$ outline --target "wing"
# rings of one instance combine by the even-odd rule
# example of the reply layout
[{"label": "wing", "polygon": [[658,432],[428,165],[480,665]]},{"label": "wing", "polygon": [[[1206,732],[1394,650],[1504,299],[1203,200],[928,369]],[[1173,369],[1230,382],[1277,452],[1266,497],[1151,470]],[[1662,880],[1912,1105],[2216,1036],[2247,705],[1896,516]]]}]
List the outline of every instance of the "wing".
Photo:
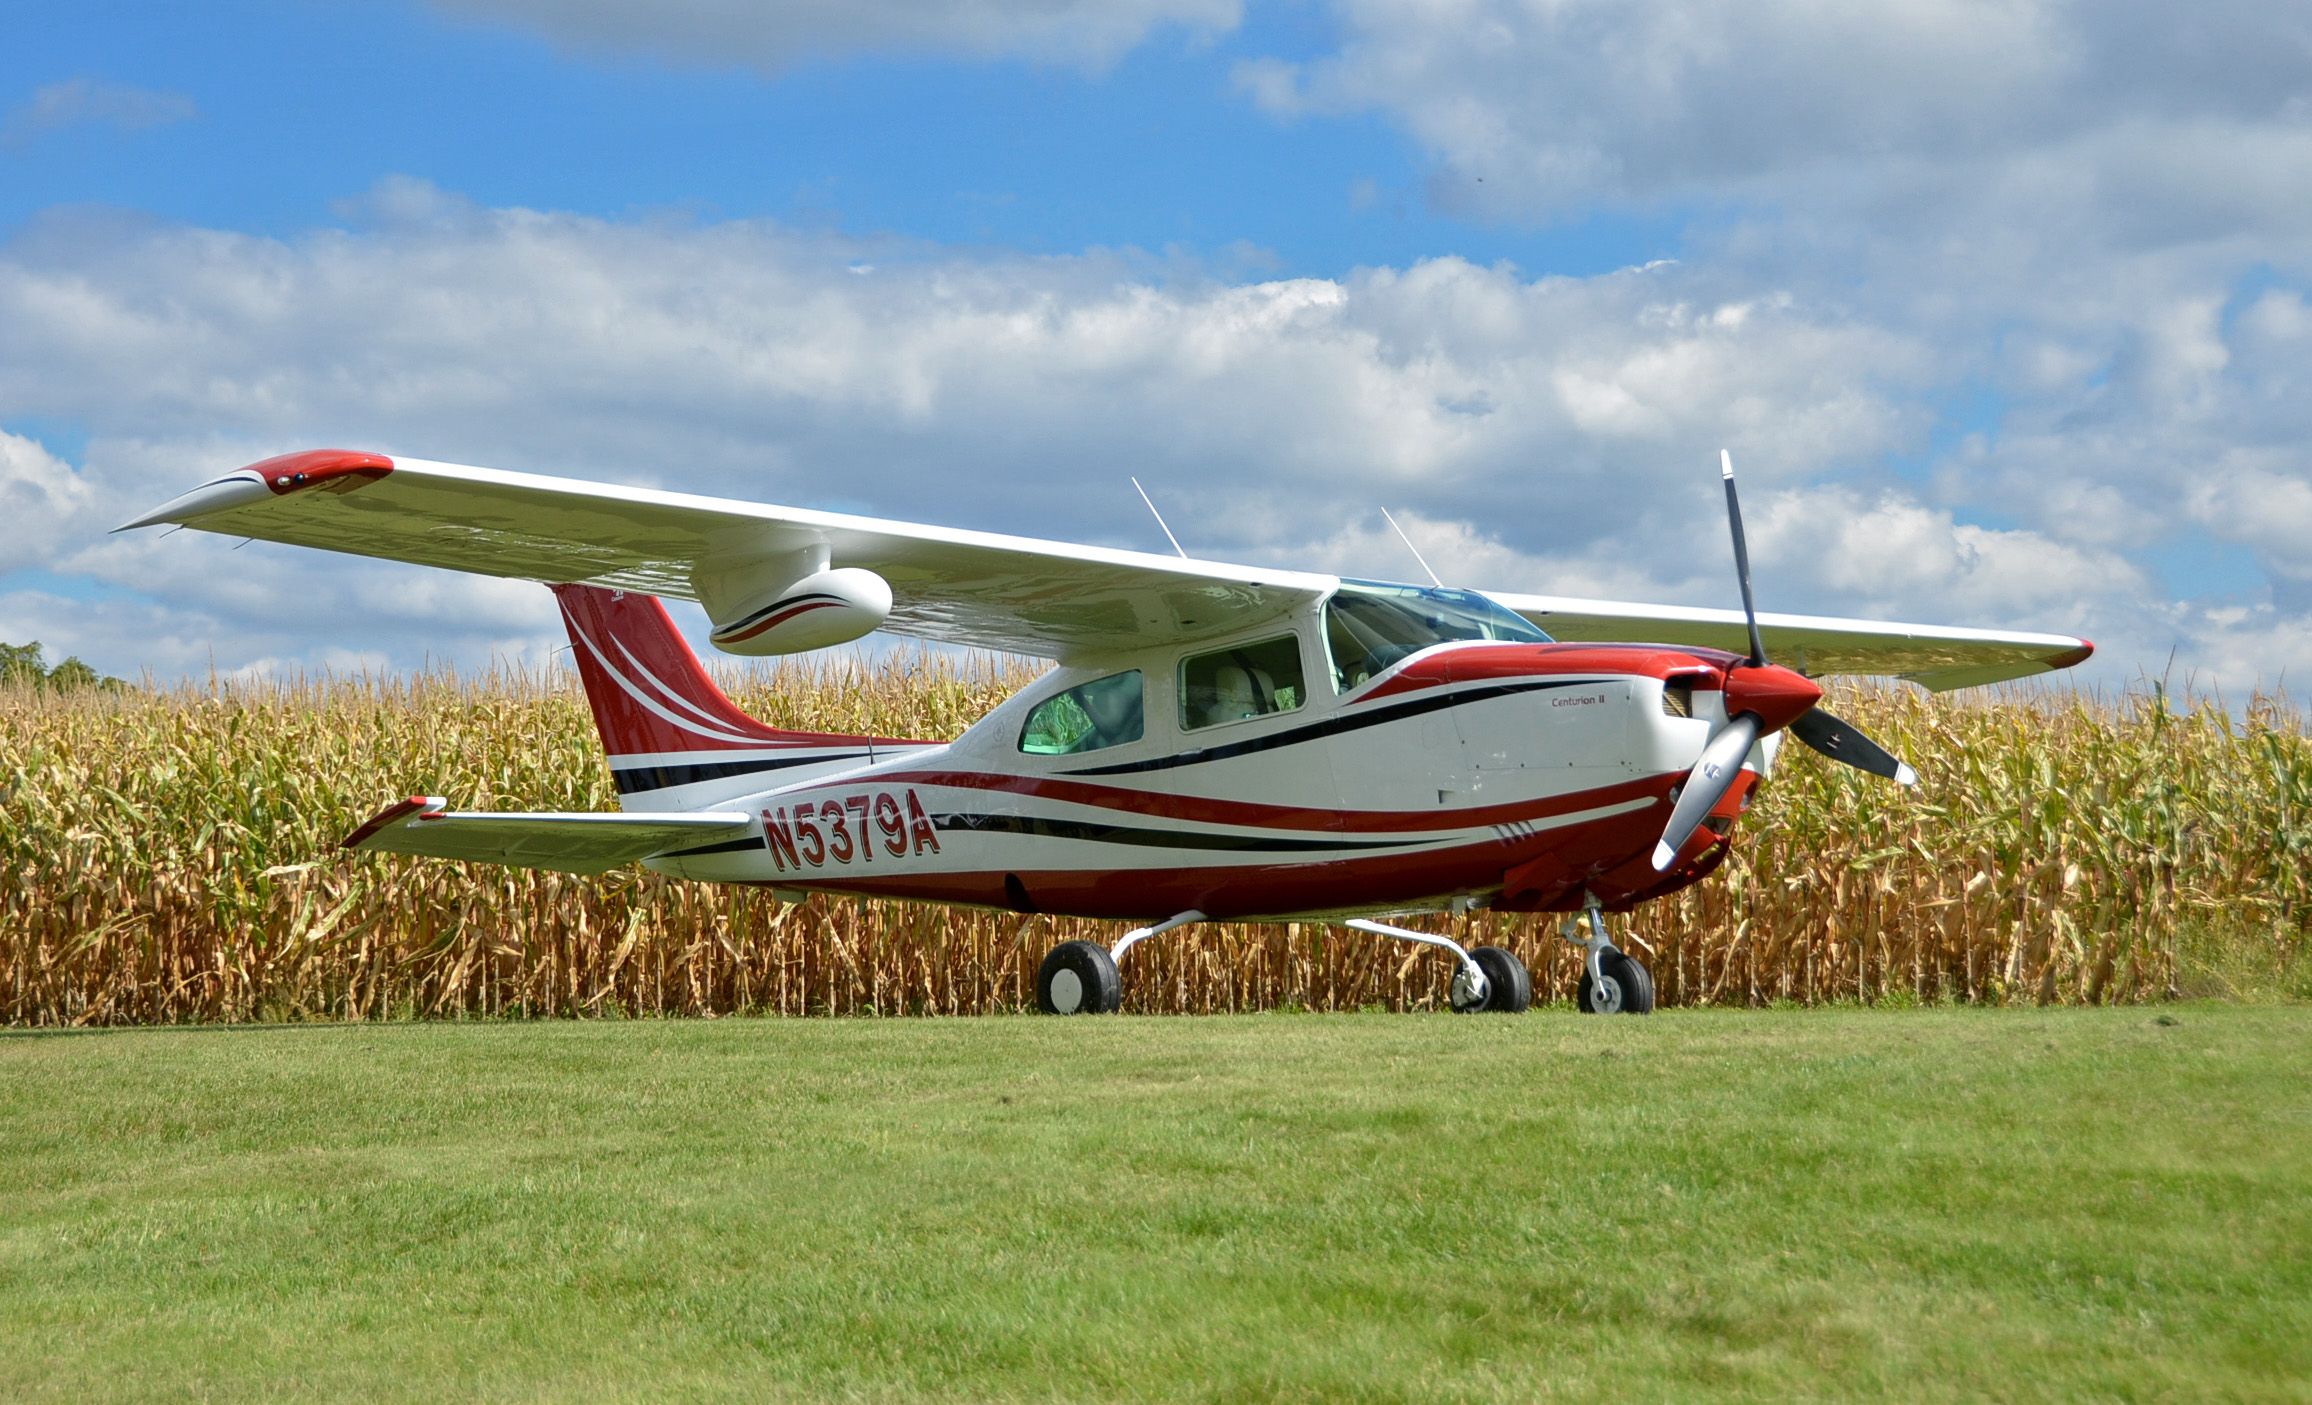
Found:
[{"label": "wing", "polygon": [[[2067,636],[1764,613],[1759,616],[1761,638],[1771,659],[1812,675],[1896,675],[1938,692],[2025,677],[2077,665],[2093,653],[2091,642]],[[1660,606],[1549,596],[1487,593],[1558,639],[1573,641],[1624,641],[1705,646],[1743,654],[1749,649],[1744,616],[1736,610]]]},{"label": "wing", "polygon": [[451,812],[440,798],[414,797],[387,807],[343,841],[343,847],[372,852],[387,852],[501,863],[522,867],[592,874],[669,851],[751,836],[751,817],[739,812],[647,813],[537,813]]},{"label": "wing", "polygon": [[1208,562],[341,450],[318,450],[271,459],[213,480],[119,529],[171,523],[215,532],[492,575],[623,588],[666,597],[697,599],[692,574],[717,560],[826,547],[830,566],[867,568],[890,583],[894,605],[883,627],[902,635],[1065,660],[1212,637],[1292,612],[1334,588],[1335,577]]},{"label": "wing", "polygon": [[[870,569],[890,584],[894,603],[882,627],[901,635],[1074,661],[1221,636],[1293,613],[1337,587],[1338,577],[1162,556],[349,451],[317,450],[264,461],[202,485],[120,529],[170,523],[216,532],[492,575],[625,588],[667,597],[698,599],[694,576],[719,562],[824,548],[829,566]],[[1894,674],[1942,690],[2026,676],[2084,661],[2093,646],[2070,637],[1765,614],[1760,623],[1771,654],[1812,674]],[[1641,640],[1742,650],[1747,643],[1737,612],[1527,595],[1493,596],[1556,636],[1571,641]]]}]

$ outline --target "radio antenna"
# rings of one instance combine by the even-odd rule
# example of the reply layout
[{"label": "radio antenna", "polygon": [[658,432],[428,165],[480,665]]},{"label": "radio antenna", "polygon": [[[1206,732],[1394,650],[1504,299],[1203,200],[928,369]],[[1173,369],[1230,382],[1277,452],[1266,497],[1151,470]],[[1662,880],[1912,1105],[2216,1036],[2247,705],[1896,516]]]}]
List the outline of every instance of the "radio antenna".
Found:
[{"label": "radio antenna", "polygon": [[1432,582],[1433,586],[1442,588],[1443,583],[1393,516],[1384,506],[1382,510],[1385,519],[1414,556]]},{"label": "radio antenna", "polygon": [[1188,554],[1171,531],[1149,496],[1136,478],[1132,476],[1129,480],[1153,516],[1178,555],[1186,559]]}]

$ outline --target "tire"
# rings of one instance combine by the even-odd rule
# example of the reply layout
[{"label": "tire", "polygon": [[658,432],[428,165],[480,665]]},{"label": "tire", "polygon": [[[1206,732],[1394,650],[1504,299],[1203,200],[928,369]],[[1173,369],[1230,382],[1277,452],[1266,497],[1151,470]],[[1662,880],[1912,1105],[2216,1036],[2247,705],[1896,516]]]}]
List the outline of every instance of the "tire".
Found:
[{"label": "tire", "polygon": [[1037,979],[1037,1004],[1042,1013],[1060,1015],[1113,1013],[1121,1007],[1121,978],[1115,962],[1106,947],[1083,941],[1069,941],[1053,949],[1042,962]]},{"label": "tire", "polygon": [[1655,995],[1650,973],[1645,966],[1634,958],[1623,953],[1620,958],[1622,968],[1618,977],[1623,984],[1624,994],[1622,1013],[1640,1015],[1651,1014],[1655,1008]]},{"label": "tire", "polygon": [[1525,965],[1509,950],[1485,945],[1471,951],[1472,958],[1487,978],[1489,988],[1486,1000],[1478,1009],[1489,1012],[1522,1013],[1530,1007],[1532,996],[1531,977]]},{"label": "tire", "polygon": [[1604,974],[1613,987],[1602,1003],[1585,965],[1577,991],[1577,1007],[1584,1013],[1650,1014],[1654,1008],[1654,993],[1650,975],[1642,964],[1620,951],[1609,949],[1603,956],[1600,963]]}]

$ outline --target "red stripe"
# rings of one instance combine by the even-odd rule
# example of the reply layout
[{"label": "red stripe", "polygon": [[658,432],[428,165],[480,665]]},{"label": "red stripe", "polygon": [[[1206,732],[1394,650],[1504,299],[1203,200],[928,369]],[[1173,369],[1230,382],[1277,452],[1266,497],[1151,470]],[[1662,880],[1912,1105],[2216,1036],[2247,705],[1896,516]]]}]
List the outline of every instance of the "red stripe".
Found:
[{"label": "red stripe", "polygon": [[[1364,907],[1438,905],[1454,894],[1498,887],[1507,867],[1555,849],[1575,872],[1605,874],[1650,851],[1660,833],[1662,816],[1652,807],[1543,833],[1514,848],[1489,840],[1415,854],[1394,854],[1304,863],[1135,870],[1089,869],[850,877],[834,882],[783,882],[779,885],[855,895],[1010,908],[1005,879],[1017,877],[1037,911],[1093,918],[1148,919],[1196,909],[1217,920],[1242,920]],[[1610,907],[1625,896],[1610,886],[1593,891]],[[1653,873],[1647,865],[1644,880],[1654,888],[1678,880]]]},{"label": "red stripe", "polygon": [[417,812],[425,810],[430,804],[429,797],[413,796],[388,806],[341,841],[341,847],[352,849],[382,830]]},{"label": "red stripe", "polygon": [[[959,771],[927,770],[876,777],[877,783],[908,784],[1031,795],[1040,798],[1180,821],[1285,830],[1361,833],[1446,830],[1536,820],[1666,792],[1677,772],[1556,796],[1467,809],[1401,811],[1343,810],[1336,807],[1292,806],[1143,791],[1090,782]],[[849,782],[831,781],[807,789],[837,788]]]},{"label": "red stripe", "polygon": [[[573,653],[607,751],[613,755],[744,750],[783,745],[870,745],[874,739],[856,735],[787,730],[769,727],[739,710],[713,681],[673,625],[661,601],[649,595],[574,584],[552,585],[574,645]],[[685,722],[680,725],[652,713],[624,691],[588,646],[601,649],[616,667]],[[724,737],[698,735],[691,727],[731,734]],[[696,713],[674,704],[674,698],[690,704]],[[633,658],[631,663],[620,654],[619,645]]]},{"label": "red stripe", "polygon": [[1720,671],[1710,663],[1715,651],[1690,652],[1647,646],[1585,645],[1476,645],[1439,651],[1415,659],[1354,701],[1358,704],[1452,684],[1526,677],[1560,677],[1585,673],[1665,679],[1681,673],[1694,673],[1693,686],[1710,689],[1719,687]]},{"label": "red stripe", "polygon": [[753,638],[799,615],[820,609],[837,607],[844,603],[837,601],[818,601],[797,606],[772,617],[740,633],[728,635],[718,634],[711,636],[719,643],[737,643]]}]

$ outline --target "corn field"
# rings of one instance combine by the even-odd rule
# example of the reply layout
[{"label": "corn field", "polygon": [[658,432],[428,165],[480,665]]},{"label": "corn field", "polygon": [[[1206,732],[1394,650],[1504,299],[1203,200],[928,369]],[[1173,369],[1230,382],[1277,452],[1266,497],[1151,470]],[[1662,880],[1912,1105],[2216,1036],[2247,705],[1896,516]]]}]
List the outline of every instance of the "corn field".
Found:
[{"label": "corn field", "polygon": [[[0,1019],[16,1025],[573,1015],[962,1014],[1030,1009],[1041,954],[1071,936],[1112,942],[1116,924],[823,898],[786,906],[766,891],[705,886],[629,871],[590,878],[340,851],[336,841],[389,800],[423,791],[475,809],[609,809],[616,802],[581,692],[561,678],[497,676],[271,682],[102,693],[0,689]],[[1735,857],[1705,883],[1616,921],[1617,939],[1648,961],[1663,1004],[2138,1001],[2194,992],[2194,952],[2291,970],[2312,928],[2312,751],[2300,713],[2266,698],[2236,715],[2209,701],[2179,706],[2157,690],[2114,700],[2025,692],[1941,699],[1871,688],[1837,692],[1830,706],[1919,767],[1923,783],[1906,792],[1791,747],[1738,832]],[[1152,1012],[1439,1007],[1449,963],[1436,953],[1309,923],[1191,929],[1141,944],[1126,961],[1126,1010]],[[917,737],[951,736],[1030,675],[1007,665],[900,656],[878,666],[803,661],[729,680],[738,703],[775,725]],[[1537,1000],[1570,1000],[1580,958],[1556,936],[1558,919],[1481,913],[1429,921],[1465,942],[1508,945],[1532,966]]]}]

